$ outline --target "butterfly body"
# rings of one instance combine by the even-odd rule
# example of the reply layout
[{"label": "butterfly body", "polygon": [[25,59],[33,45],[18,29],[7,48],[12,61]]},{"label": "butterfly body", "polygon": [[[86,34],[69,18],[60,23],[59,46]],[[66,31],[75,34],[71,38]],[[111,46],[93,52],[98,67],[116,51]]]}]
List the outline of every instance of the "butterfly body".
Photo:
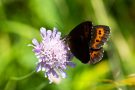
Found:
[{"label": "butterfly body", "polygon": [[102,47],[105,42],[106,42],[108,37],[109,37],[110,30],[108,26],[102,25],[93,26],[92,23],[93,22],[87,21],[85,22],[84,22],[75,27],[69,34],[68,37],[68,43],[71,50],[71,51],[75,57],[79,59],[82,63],[93,63],[93,64],[98,62],[102,59],[103,55],[103,47]]}]

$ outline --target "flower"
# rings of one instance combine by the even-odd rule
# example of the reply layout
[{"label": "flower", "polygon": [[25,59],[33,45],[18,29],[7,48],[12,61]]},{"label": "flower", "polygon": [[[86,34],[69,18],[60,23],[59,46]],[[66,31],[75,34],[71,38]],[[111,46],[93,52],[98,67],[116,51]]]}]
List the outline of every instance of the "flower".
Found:
[{"label": "flower", "polygon": [[74,67],[75,65],[75,64],[71,62],[71,60],[73,56],[69,49],[68,44],[66,44],[65,40],[61,38],[61,32],[59,32],[54,26],[53,31],[49,30],[46,30],[46,29],[42,27],[41,29],[40,27],[40,31],[42,39],[41,42],[38,42],[37,39],[34,38],[32,41],[33,44],[30,44],[28,45],[33,47],[33,51],[38,59],[37,66],[36,72],[43,71],[45,72],[45,77],[49,77],[48,78],[50,81],[50,83],[54,82],[53,79],[54,78],[66,78],[66,73],[63,71],[67,69],[67,65],[68,66]]}]

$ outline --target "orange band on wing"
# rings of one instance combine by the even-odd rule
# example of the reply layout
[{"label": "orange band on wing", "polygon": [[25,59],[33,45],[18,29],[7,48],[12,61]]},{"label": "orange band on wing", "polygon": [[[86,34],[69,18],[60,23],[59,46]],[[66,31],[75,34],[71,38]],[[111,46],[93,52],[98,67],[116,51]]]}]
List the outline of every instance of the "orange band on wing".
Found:
[{"label": "orange band on wing", "polygon": [[102,58],[103,56],[103,51],[104,53],[103,48],[99,48],[101,49],[94,50],[90,50],[90,62],[94,64],[95,63],[99,62]]},{"label": "orange band on wing", "polygon": [[97,48],[97,45],[101,43],[101,41],[105,34],[104,28],[102,27],[98,28],[95,29],[97,29],[96,32],[96,36],[94,40],[94,42],[92,46],[92,48]]}]

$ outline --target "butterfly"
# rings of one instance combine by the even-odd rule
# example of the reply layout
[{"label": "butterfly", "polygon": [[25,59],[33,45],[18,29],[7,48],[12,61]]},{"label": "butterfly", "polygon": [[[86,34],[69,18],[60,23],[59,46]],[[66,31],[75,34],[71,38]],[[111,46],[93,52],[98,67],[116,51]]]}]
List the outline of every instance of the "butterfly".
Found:
[{"label": "butterfly", "polygon": [[108,39],[110,34],[110,30],[109,26],[103,25],[99,25],[93,26],[91,21],[87,21],[83,22],[78,25],[72,30],[71,31],[68,35],[67,38],[68,36],[68,44],[71,51],[73,55],[77,58],[83,63],[87,63],[94,64],[98,62],[103,58],[103,54],[104,52],[103,47],[104,43],[106,43]]}]

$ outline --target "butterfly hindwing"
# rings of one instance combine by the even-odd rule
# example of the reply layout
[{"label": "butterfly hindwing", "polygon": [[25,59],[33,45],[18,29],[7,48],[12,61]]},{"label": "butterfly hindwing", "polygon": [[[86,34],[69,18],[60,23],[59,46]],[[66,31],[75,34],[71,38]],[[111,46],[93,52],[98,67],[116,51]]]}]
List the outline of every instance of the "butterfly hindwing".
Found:
[{"label": "butterfly hindwing", "polygon": [[102,46],[100,49],[90,49],[90,59],[89,63],[90,63],[94,64],[98,62],[102,59],[104,50],[103,50]]}]

